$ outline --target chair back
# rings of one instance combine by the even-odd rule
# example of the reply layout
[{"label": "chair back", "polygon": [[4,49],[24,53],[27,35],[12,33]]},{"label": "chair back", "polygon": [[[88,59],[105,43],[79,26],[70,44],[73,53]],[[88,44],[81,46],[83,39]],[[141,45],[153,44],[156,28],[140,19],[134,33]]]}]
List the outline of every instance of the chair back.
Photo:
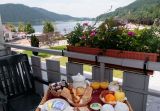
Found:
[{"label": "chair back", "polygon": [[2,57],[0,57],[0,89],[4,94],[8,96],[8,98],[15,96],[17,96],[34,90],[34,83],[33,78],[31,74],[32,73],[31,70],[27,55],[23,54],[19,54],[15,55],[11,55]]}]

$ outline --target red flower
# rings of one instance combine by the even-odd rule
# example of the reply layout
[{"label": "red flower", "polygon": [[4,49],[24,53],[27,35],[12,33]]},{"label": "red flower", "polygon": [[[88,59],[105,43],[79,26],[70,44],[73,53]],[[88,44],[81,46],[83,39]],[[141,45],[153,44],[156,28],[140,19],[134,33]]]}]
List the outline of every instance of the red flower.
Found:
[{"label": "red flower", "polygon": [[135,33],[130,31],[129,33],[128,31],[128,36],[135,36]]},{"label": "red flower", "polygon": [[86,39],[86,36],[82,36],[81,39]]},{"label": "red flower", "polygon": [[83,23],[83,26],[88,26],[88,23]]},{"label": "red flower", "polygon": [[92,37],[96,35],[96,30],[93,30],[90,34],[91,38]]},{"label": "red flower", "polygon": [[96,30],[91,31],[94,32],[96,33]]},{"label": "red flower", "polygon": [[92,37],[96,35],[96,34],[97,33],[93,32],[89,35]]}]

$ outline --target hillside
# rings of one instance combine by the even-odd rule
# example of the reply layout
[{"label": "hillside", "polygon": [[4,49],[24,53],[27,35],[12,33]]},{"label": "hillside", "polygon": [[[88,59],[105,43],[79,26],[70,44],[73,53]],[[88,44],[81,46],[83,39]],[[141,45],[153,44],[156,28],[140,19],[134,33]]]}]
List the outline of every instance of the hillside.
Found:
[{"label": "hillside", "polygon": [[126,19],[151,19],[160,18],[160,0],[136,0],[136,1],[132,3],[127,6],[119,8],[112,12],[103,14],[97,17],[97,18],[101,18],[99,19],[103,20],[109,17],[116,17]]},{"label": "hillside", "polygon": [[78,18],[67,15],[57,14],[53,12],[51,12],[41,8],[37,8],[35,6],[34,9],[42,14],[47,17],[51,19],[52,20],[59,21],[63,21],[74,20],[78,19]]},{"label": "hillside", "polygon": [[[47,10],[35,7],[30,7],[20,4],[4,4],[0,5],[0,13],[2,18],[2,22],[4,23],[9,22],[17,23],[21,21],[22,22],[29,22],[33,24],[40,24],[45,20],[57,21],[61,21],[78,20],[83,20],[83,18],[78,18],[67,15],[59,14],[53,12],[47,11]],[[85,18],[88,19],[90,18]]]}]

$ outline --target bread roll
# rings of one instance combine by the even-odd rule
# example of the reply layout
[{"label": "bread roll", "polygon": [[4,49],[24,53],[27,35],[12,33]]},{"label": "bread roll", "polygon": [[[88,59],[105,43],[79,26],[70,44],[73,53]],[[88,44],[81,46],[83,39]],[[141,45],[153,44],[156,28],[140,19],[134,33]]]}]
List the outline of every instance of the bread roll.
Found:
[{"label": "bread roll", "polygon": [[92,88],[88,86],[87,88],[86,86],[86,89],[82,97],[80,102],[81,104],[85,104],[88,103],[88,102],[91,98],[93,89]]},{"label": "bread roll", "polygon": [[61,96],[67,99],[72,101],[72,96],[69,89],[64,87],[61,93]]},{"label": "bread roll", "polygon": [[81,96],[84,94],[85,90],[83,87],[79,87],[77,88],[76,89],[76,95]]}]

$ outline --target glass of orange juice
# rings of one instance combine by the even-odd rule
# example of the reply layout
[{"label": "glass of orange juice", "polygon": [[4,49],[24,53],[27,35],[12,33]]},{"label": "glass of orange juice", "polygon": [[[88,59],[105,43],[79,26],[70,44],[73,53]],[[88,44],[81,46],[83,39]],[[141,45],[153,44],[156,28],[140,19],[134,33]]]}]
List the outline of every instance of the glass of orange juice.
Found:
[{"label": "glass of orange juice", "polygon": [[95,90],[99,89],[100,87],[100,82],[98,81],[94,81],[91,83],[91,87]]},{"label": "glass of orange juice", "polygon": [[100,88],[105,89],[107,89],[109,85],[109,82],[107,81],[102,81],[104,82],[100,82]]}]

